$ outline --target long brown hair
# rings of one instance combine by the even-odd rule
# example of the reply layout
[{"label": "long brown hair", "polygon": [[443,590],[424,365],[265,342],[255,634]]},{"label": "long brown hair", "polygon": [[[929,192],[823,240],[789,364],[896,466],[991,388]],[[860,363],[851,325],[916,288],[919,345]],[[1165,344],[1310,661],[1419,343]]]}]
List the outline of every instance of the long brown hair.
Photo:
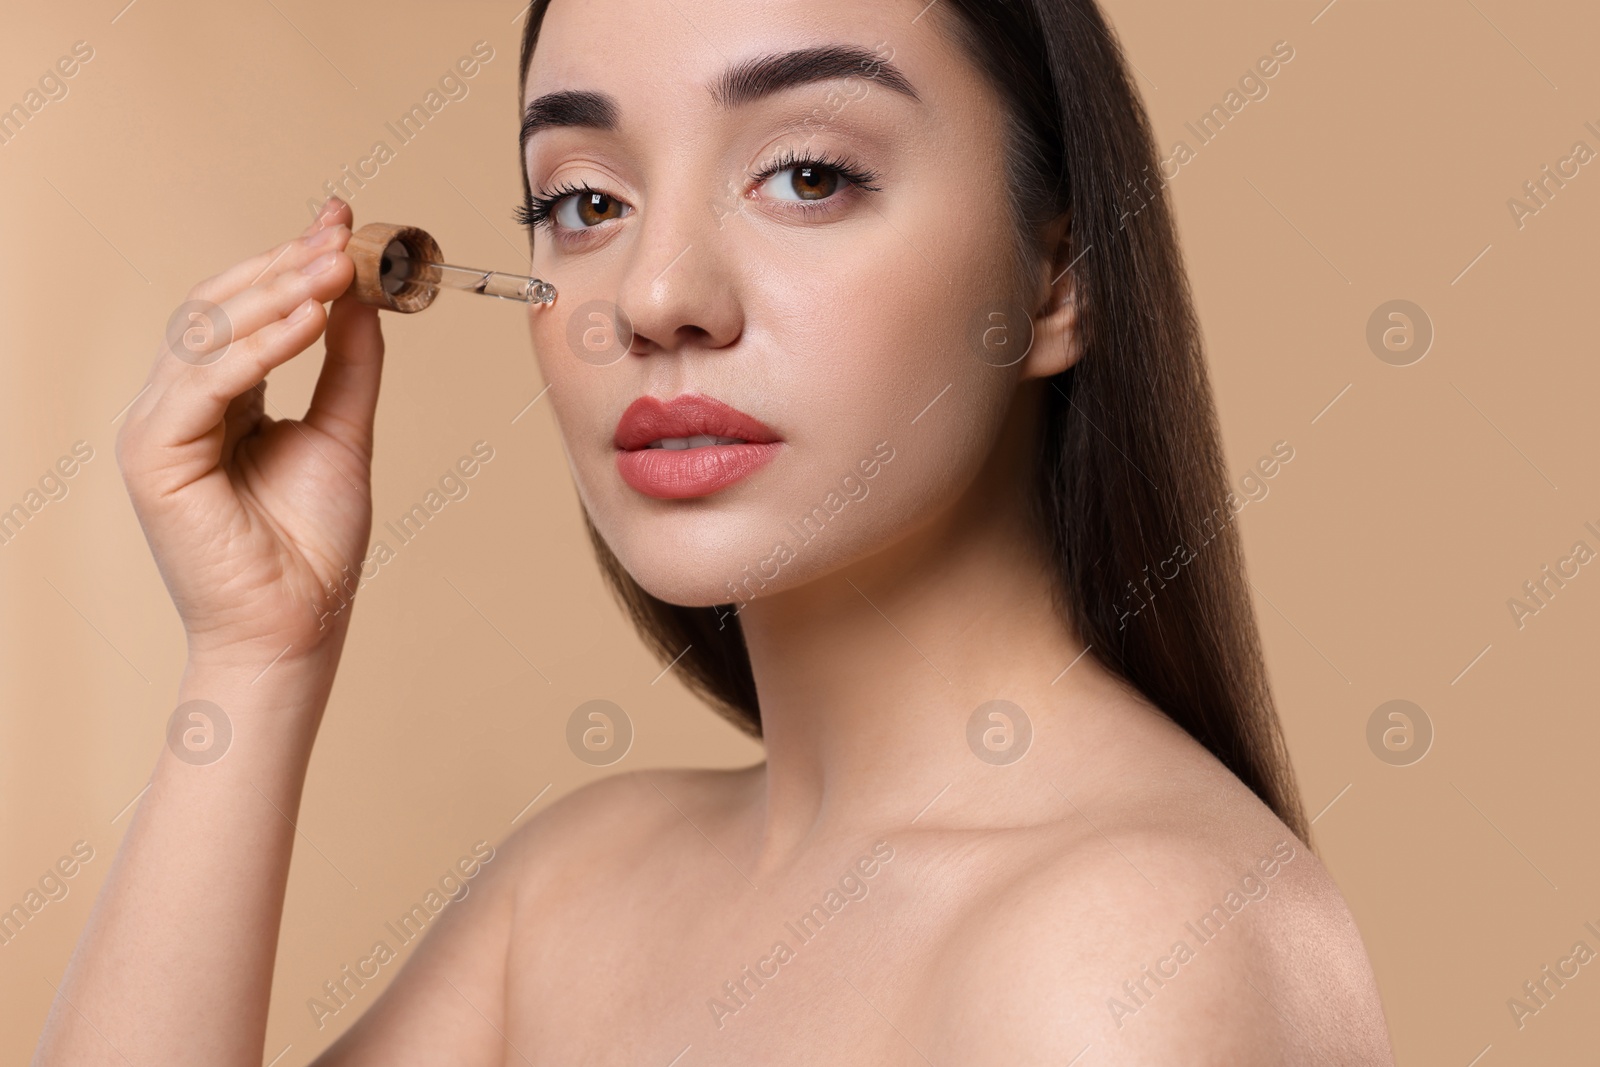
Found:
[{"label": "long brown hair", "polygon": [[[1102,663],[1203,744],[1305,841],[1310,837],[1269,686],[1232,513],[1218,427],[1196,318],[1147,114],[1131,82],[1122,50],[1094,0],[950,0],[935,12],[1006,100],[1009,150],[1006,163],[1021,277],[1036,276],[1041,228],[1050,220],[1067,214],[1080,357],[1071,368],[1048,380],[1031,508],[1056,564],[1055,604]],[[738,615],[724,607],[685,607],[662,601],[644,590],[624,569],[584,511],[585,524],[602,569],[647,645],[722,715],[753,737],[761,736],[760,706]],[[528,13],[520,58],[519,102],[548,1],[535,0]],[[1177,558],[1182,573],[1160,573]],[[525,195],[532,192],[520,158]]]}]

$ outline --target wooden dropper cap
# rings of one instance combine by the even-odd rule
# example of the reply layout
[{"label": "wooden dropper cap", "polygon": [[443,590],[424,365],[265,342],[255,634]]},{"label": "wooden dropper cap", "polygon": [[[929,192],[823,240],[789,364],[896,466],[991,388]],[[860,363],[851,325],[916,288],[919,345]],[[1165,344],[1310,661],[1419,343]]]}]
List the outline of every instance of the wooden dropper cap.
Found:
[{"label": "wooden dropper cap", "polygon": [[350,289],[361,303],[404,313],[413,313],[428,307],[437,295],[441,273],[437,266],[443,259],[439,246],[431,235],[417,227],[384,223],[370,223],[353,232],[345,250],[355,263],[355,274]]}]

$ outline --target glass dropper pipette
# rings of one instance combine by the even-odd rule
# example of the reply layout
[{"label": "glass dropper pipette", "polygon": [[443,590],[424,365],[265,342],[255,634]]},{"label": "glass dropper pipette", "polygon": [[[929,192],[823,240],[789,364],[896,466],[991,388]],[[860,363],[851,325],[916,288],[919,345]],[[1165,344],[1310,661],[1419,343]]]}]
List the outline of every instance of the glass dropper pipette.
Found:
[{"label": "glass dropper pipette", "polygon": [[448,288],[526,303],[551,304],[558,294],[552,284],[535,277],[471,268],[424,260],[413,260],[406,246],[399,241],[394,241],[384,251],[380,266],[383,289],[392,294],[407,286],[431,290]]}]

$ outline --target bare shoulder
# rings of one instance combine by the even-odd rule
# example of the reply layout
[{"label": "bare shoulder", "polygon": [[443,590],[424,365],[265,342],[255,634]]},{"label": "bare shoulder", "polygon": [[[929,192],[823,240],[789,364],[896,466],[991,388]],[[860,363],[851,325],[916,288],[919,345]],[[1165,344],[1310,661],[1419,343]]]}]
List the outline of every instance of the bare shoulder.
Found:
[{"label": "bare shoulder", "polygon": [[573,885],[570,873],[575,866],[592,872],[598,878],[631,864],[669,829],[677,828],[688,819],[696,822],[726,808],[729,797],[748,789],[755,767],[736,770],[655,768],[615,774],[589,782],[535,812],[503,844],[524,896],[549,890],[552,884]]},{"label": "bare shoulder", "polygon": [[1393,1064],[1387,1028],[1364,945],[1342,894],[1317,856],[1245,788],[1218,788],[1210,770],[1198,766],[1188,789],[1180,773],[1165,786],[1183,793],[1185,803],[1109,804],[1062,822],[1058,838],[1024,864],[1003,864],[1010,874],[971,911],[948,943],[930,1000],[949,1024],[941,1043],[964,1062],[1017,1062],[1043,1058],[1088,1064]]},{"label": "bare shoulder", "polygon": [[[718,784],[730,779],[719,772],[646,771],[612,776],[586,785],[550,803],[537,802],[503,841],[474,848],[475,861],[461,866],[460,895],[415,909],[417,925],[427,927],[421,942],[381,994],[316,1062],[319,1067],[376,1063],[504,1063],[503,1034],[517,1014],[517,997],[549,980],[539,967],[556,931],[540,919],[547,906],[569,905],[597,883],[619,885],[629,882],[628,866],[676,814],[662,796],[671,796],[680,804],[712,806]],[[316,1020],[340,1012],[399,950],[385,942],[339,979],[345,996],[333,998]],[[400,920],[400,928],[409,931],[411,915]]]}]

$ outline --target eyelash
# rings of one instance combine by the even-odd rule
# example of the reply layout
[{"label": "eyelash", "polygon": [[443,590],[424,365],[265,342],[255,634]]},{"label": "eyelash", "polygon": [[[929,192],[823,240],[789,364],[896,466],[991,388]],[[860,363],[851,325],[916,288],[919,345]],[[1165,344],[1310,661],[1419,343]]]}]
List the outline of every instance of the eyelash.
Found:
[{"label": "eyelash", "polygon": [[[797,153],[790,148],[750,178],[757,187],[784,170],[804,166],[818,167],[831,170],[844,180],[849,188],[862,192],[877,192],[880,188],[876,183],[877,175],[843,157],[826,154],[817,155]],[[529,195],[527,201],[514,209],[514,217],[518,224],[527,228],[543,227],[553,228],[552,216],[557,206],[569,196],[599,192],[588,185],[573,185],[569,183],[550,190],[540,190]],[[835,198],[831,197],[826,201],[796,201],[798,211],[808,212],[825,209],[823,205]]]},{"label": "eyelash", "polygon": [[587,186],[574,186],[569,183],[549,192],[542,190],[535,194],[531,194],[526,202],[516,208],[514,213],[517,222],[524,227],[534,227],[547,225],[556,205],[569,196],[581,193],[597,192]]},{"label": "eyelash", "polygon": [[829,169],[844,177],[851,187],[867,192],[875,192],[880,190],[875,183],[877,177],[875,173],[858,166],[842,156],[797,154],[791,149],[786,149],[784,153],[751,178],[757,185],[762,184],[780,171],[794,167],[811,166]]}]

